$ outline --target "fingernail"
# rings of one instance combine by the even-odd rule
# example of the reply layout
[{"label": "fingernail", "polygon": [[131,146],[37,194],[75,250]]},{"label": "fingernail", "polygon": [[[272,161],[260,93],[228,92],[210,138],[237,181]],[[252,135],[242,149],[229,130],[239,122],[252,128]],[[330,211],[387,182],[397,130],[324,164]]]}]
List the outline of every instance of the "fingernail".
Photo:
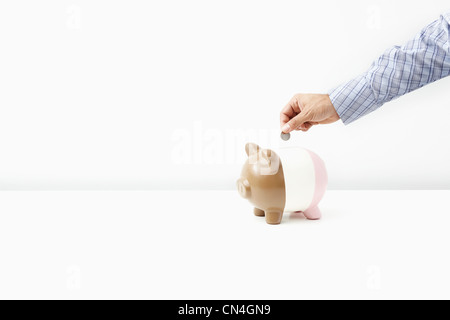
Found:
[{"label": "fingernail", "polygon": [[282,129],[282,132],[287,133],[289,133],[290,132],[291,128],[289,124],[285,124]]}]

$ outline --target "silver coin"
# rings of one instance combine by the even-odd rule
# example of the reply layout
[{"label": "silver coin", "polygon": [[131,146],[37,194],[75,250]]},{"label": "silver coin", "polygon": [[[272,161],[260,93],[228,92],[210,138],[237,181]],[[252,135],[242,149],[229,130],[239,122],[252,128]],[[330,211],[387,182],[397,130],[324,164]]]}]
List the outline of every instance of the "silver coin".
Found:
[{"label": "silver coin", "polygon": [[283,133],[282,131],[281,135],[281,139],[285,141],[288,141],[290,138],[291,137],[290,133]]}]

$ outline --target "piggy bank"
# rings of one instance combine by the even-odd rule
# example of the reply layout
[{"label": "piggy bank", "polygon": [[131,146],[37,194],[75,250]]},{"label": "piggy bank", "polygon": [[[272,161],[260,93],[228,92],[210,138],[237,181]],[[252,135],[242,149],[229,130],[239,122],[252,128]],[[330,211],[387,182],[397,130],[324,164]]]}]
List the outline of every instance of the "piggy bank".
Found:
[{"label": "piggy bank", "polygon": [[257,144],[249,143],[245,147],[248,158],[243,168],[241,178],[236,182],[239,193],[243,198],[248,199],[254,207],[254,215],[265,217],[267,224],[281,224],[283,213],[302,212],[308,220],[316,220],[322,218],[318,205],[326,190],[328,179],[324,162],[314,153],[306,149],[298,147],[281,148],[276,150],[262,149]]}]

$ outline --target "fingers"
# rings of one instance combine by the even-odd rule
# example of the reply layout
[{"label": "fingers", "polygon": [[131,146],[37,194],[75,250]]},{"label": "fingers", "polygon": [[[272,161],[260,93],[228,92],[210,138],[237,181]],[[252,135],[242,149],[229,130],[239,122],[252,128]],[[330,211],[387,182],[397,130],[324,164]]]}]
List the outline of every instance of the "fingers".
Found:
[{"label": "fingers", "polygon": [[285,125],[293,118],[299,114],[301,112],[300,109],[297,98],[294,96],[282,110],[280,114],[280,126],[281,128]]},{"label": "fingers", "polygon": [[280,116],[280,126],[282,129],[284,125],[289,122],[291,118],[285,114],[281,113]]},{"label": "fingers", "polygon": [[311,123],[307,124],[311,119],[310,118],[310,113],[308,112],[302,112],[287,122],[282,128],[282,132],[286,133],[290,133],[290,132],[299,128],[301,128],[302,131],[309,130],[309,129],[312,125]]},{"label": "fingers", "polygon": [[296,130],[299,131],[307,132],[308,130],[314,126],[320,124],[317,122],[307,122],[297,128]]},{"label": "fingers", "polygon": [[328,124],[339,120],[339,116],[331,101],[329,95],[323,94],[299,94],[294,96],[291,100],[282,110],[280,116],[280,124],[282,132],[289,133],[295,130],[298,130],[306,132],[313,126],[319,124]]}]

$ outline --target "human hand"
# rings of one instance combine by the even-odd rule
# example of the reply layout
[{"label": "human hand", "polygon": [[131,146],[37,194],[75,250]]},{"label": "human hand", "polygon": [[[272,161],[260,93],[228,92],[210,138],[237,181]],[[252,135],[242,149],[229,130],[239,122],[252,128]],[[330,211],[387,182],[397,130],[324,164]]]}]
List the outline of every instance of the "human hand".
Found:
[{"label": "human hand", "polygon": [[306,132],[313,126],[319,124],[329,124],[338,121],[340,118],[335,109],[328,95],[326,94],[296,94],[282,110],[280,116],[280,125],[283,133],[289,133],[292,131],[297,130]]}]

